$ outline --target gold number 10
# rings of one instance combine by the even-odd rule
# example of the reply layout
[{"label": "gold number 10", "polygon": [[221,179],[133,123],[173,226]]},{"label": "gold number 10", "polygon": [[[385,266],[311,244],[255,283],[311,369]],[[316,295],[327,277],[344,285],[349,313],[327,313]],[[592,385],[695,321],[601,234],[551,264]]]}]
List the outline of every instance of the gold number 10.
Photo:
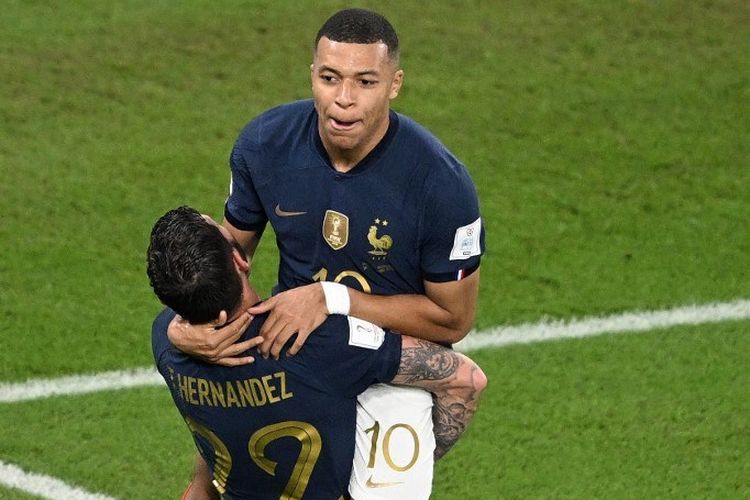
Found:
[{"label": "gold number 10", "polygon": [[[403,472],[413,467],[417,460],[419,455],[419,439],[417,433],[411,425],[403,423],[397,423],[388,428],[384,434],[382,450],[385,461],[390,468],[399,472]],[[414,442],[414,450],[411,459],[406,465],[402,466],[396,465],[391,456],[390,451],[390,442],[392,434],[395,430],[400,428],[406,429],[411,435]],[[366,434],[372,431],[371,449],[367,468],[374,468],[377,450],[378,441],[380,429],[380,424],[376,421],[374,425],[370,428],[365,430]]]},{"label": "gold number 10", "polygon": [[[351,270],[344,270],[335,277],[334,282],[340,283],[347,278],[354,278],[365,293],[371,293],[371,288],[365,277],[359,272]],[[328,271],[324,266],[311,278],[315,281],[326,281],[328,276]]]}]

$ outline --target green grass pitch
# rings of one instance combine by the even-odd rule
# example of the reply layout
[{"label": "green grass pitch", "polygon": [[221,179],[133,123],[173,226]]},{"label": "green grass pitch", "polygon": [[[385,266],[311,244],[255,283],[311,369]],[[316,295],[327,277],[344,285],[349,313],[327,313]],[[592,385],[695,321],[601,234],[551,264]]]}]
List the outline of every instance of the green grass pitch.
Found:
[{"label": "green grass pitch", "polygon": [[[425,124],[467,164],[478,187],[487,236],[477,327],[661,308],[750,297],[750,59],[749,3],[735,0],[675,1],[359,2],[386,14],[400,33],[406,85],[393,107]],[[220,217],[228,182],[227,157],[237,132],[252,116],[277,103],[308,97],[312,38],[326,17],[346,2],[196,1],[56,2],[11,0],[3,4],[0,31],[0,383],[150,365],[149,322],[159,309],[144,275],[147,234],[156,218],[169,208],[186,203]],[[750,436],[747,362],[750,357],[748,321],[488,350],[473,354],[491,378],[487,395],[466,438],[437,466],[434,498],[750,498]],[[0,460],[117,498],[177,498],[190,476],[192,441],[163,389],[141,389],[0,405]],[[255,263],[254,280],[266,294],[274,282],[276,263],[273,235],[266,234]],[[0,498],[34,498],[15,490],[0,488]]]}]

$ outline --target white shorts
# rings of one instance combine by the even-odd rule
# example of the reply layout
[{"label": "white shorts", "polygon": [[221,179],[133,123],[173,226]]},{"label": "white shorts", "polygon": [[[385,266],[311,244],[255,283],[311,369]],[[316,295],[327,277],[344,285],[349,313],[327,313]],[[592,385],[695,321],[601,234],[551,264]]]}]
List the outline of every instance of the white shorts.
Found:
[{"label": "white shorts", "polygon": [[371,387],[358,396],[356,442],[354,459],[349,491],[354,500],[416,500],[429,498],[432,486],[435,444],[432,420],[432,394],[422,389],[384,384],[378,384]]}]

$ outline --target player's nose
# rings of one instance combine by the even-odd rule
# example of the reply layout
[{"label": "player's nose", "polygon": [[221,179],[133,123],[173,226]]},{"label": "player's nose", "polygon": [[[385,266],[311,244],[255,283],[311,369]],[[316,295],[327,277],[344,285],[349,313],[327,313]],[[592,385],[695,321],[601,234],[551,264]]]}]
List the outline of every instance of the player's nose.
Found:
[{"label": "player's nose", "polygon": [[340,85],[337,90],[335,102],[338,105],[345,108],[351,106],[355,102],[354,100],[355,94],[352,88],[352,83],[345,80]]}]

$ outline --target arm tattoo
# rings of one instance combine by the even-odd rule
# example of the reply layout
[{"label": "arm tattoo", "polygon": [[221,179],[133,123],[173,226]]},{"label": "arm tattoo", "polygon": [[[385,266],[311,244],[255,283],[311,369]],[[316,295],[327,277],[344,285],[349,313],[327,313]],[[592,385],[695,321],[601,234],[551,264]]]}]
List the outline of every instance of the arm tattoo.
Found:
[{"label": "arm tattoo", "polygon": [[474,386],[474,372],[478,367],[471,367],[472,375],[470,379],[472,382],[463,398],[450,395],[441,398],[433,394],[433,430],[435,435],[436,445],[434,454],[435,460],[440,459],[455,444],[466,429],[478,405],[479,390]]},{"label": "arm tattoo", "polygon": [[466,358],[449,349],[421,339],[415,339],[416,347],[403,347],[399,371],[392,383],[418,386],[433,392],[433,408],[432,412],[433,428],[436,442],[435,459],[441,458],[457,441],[466,429],[477,408],[479,396],[482,389],[475,384],[475,373],[479,368]]},{"label": "arm tattoo", "polygon": [[424,380],[441,380],[453,376],[458,368],[459,360],[455,352],[430,342],[419,339],[417,341],[418,347],[403,348],[399,372],[399,384],[410,384]]}]

